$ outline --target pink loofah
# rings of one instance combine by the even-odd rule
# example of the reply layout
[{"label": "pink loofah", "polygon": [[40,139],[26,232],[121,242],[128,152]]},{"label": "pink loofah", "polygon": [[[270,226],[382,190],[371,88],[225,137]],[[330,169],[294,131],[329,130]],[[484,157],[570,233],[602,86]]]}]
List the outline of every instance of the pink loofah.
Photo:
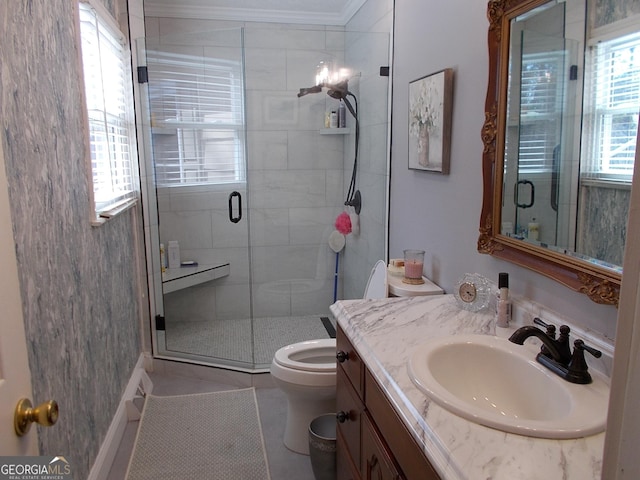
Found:
[{"label": "pink loofah", "polygon": [[336,219],[335,224],[336,230],[344,235],[351,233],[352,227],[351,220],[348,213],[342,212]]}]

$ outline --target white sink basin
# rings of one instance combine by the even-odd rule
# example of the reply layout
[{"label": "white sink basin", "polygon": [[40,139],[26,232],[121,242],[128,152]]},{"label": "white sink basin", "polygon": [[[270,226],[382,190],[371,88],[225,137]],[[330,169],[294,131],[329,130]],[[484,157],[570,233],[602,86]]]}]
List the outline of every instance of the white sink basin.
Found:
[{"label": "white sink basin", "polygon": [[560,439],[578,438],[602,432],[605,428],[610,388],[601,376],[592,372],[593,383],[586,385],[571,384],[535,361],[535,355],[529,348],[510,342],[506,339],[485,335],[457,335],[429,341],[418,347],[408,362],[408,372],[414,384],[442,407],[468,420],[503,431],[534,437]]}]

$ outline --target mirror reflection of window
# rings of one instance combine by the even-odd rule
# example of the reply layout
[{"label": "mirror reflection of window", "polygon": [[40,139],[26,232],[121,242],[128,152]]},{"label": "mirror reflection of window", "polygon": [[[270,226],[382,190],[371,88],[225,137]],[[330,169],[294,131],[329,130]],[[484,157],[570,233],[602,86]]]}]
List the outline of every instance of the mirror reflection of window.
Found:
[{"label": "mirror reflection of window", "polygon": [[592,139],[584,145],[587,160],[583,168],[583,175],[593,178],[631,182],[633,172],[640,105],[640,31],[628,35],[608,40],[597,40],[588,48],[587,55],[588,64],[585,80],[587,86],[585,98],[585,122],[584,139]]},{"label": "mirror reflection of window", "polygon": [[629,23],[628,19],[615,21],[603,27],[591,30],[585,54],[582,145],[578,228],[576,232],[576,252],[613,265],[622,265],[626,235],[625,227],[630,203],[630,190],[634,166],[640,106],[640,33],[636,22]]}]

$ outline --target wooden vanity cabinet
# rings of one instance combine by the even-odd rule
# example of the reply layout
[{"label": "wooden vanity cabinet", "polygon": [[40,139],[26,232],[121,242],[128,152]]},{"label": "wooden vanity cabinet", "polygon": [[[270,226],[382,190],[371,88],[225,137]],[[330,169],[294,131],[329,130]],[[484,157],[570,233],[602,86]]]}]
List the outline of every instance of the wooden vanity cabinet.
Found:
[{"label": "wooden vanity cabinet", "polygon": [[402,480],[405,478],[400,473],[395,461],[375,427],[369,415],[367,414],[363,417],[362,426],[362,468],[363,478],[368,479],[391,480]]},{"label": "wooden vanity cabinet", "polygon": [[421,449],[411,435],[385,396],[382,389],[366,367],[342,330],[338,327],[336,340],[338,353],[343,352],[343,362],[338,361],[337,376],[337,410],[343,421],[337,423],[337,480],[439,480],[438,476]]},{"label": "wooden vanity cabinet", "polygon": [[337,385],[336,402],[338,415],[345,415],[344,419],[339,419],[336,433],[337,439],[337,445],[344,445],[344,448],[337,446],[337,461],[338,480],[358,480],[361,460],[361,424],[364,411],[364,405],[342,369],[339,366],[337,376]]},{"label": "wooden vanity cabinet", "polygon": [[[336,434],[337,438],[337,480],[360,480],[360,467],[361,457],[360,453],[361,421],[364,408],[362,401],[364,394],[364,366],[359,356],[343,332],[338,328],[341,333],[336,336],[337,355],[338,359],[336,403],[339,420]],[[345,415],[341,420],[340,415]]]}]

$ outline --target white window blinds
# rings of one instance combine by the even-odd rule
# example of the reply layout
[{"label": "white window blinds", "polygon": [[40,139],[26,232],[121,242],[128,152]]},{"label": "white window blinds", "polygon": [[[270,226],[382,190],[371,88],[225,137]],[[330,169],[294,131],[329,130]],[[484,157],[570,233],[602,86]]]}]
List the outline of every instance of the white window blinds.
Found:
[{"label": "white window blinds", "polygon": [[113,208],[137,195],[137,167],[134,144],[135,140],[135,131],[132,102],[133,98],[129,54],[124,37],[104,20],[90,4],[80,3],[80,19],[82,54],[91,148],[91,163],[93,180],[95,209],[98,214]]},{"label": "white window blinds", "polygon": [[583,174],[590,177],[615,180],[630,181],[633,171],[640,104],[640,33],[634,33],[611,40],[599,42],[588,49],[588,68],[585,101],[585,142],[587,138],[589,143],[583,146],[588,155]]},{"label": "white window blinds", "polygon": [[190,54],[179,54],[148,48],[147,58],[154,152],[154,161],[157,186],[166,186],[236,183],[245,181],[242,63],[238,53],[237,58],[223,58]]},{"label": "white window blinds", "polygon": [[560,142],[563,99],[564,52],[560,51],[528,54],[523,54],[522,59],[520,115],[520,126],[518,142],[519,149],[518,156],[518,169],[520,173],[532,173],[550,171],[552,167],[554,154]]}]

